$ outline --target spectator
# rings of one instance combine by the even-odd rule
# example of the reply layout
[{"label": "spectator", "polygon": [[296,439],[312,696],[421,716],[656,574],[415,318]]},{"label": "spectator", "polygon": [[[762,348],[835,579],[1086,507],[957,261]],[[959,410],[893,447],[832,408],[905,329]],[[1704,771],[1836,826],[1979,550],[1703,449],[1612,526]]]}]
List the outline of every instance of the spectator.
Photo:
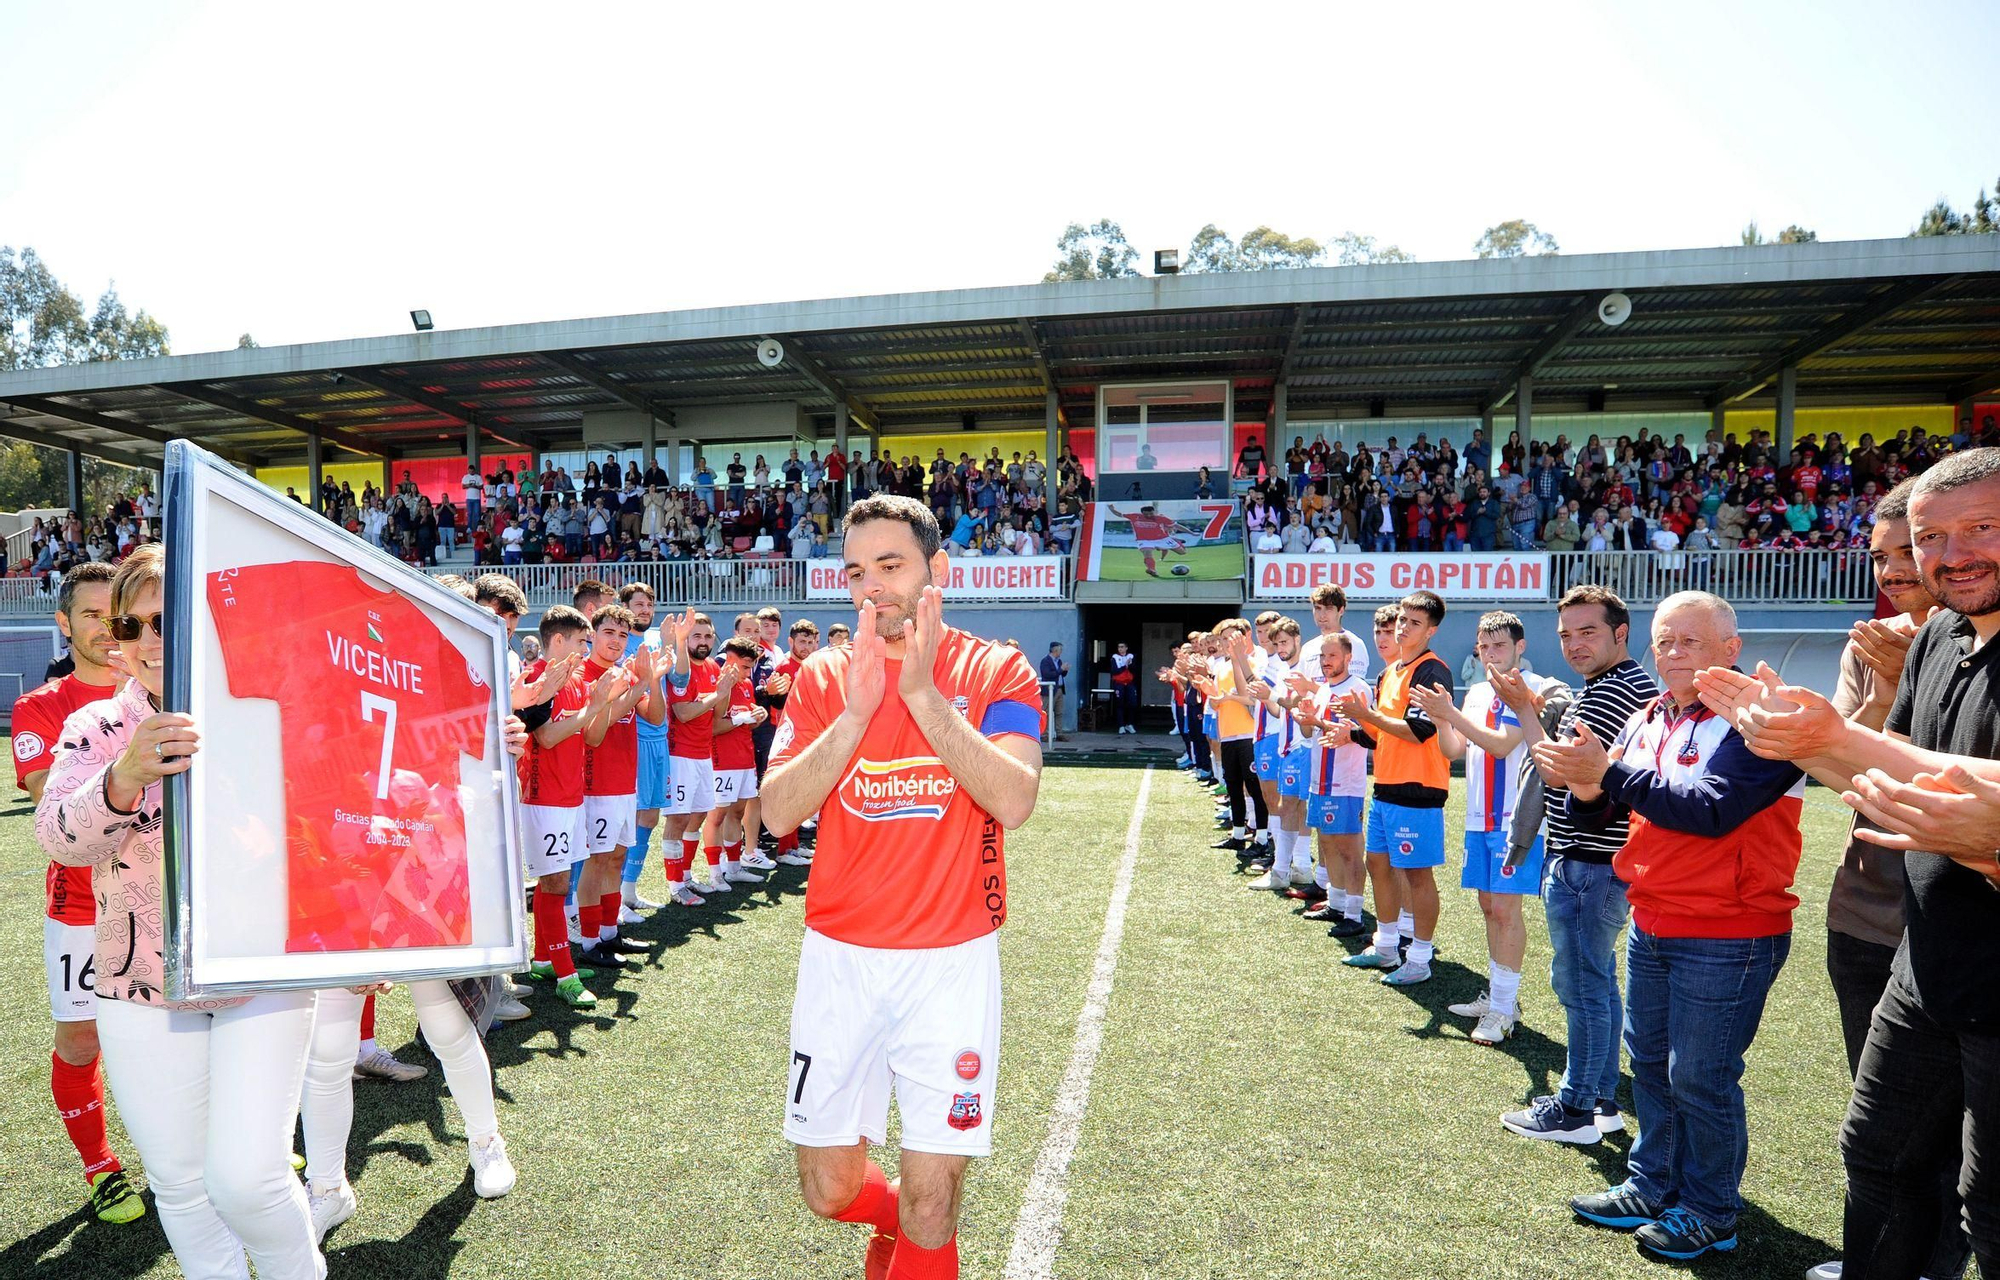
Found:
[{"label": "spectator", "polygon": [[1557,510],[1553,517],[1546,522],[1543,531],[1543,542],[1550,552],[1565,552],[1575,550],[1584,536],[1578,522],[1578,504],[1572,500]]},{"label": "spectator", "polygon": [[1527,551],[1536,548],[1536,534],[1541,522],[1541,504],[1528,484],[1521,484],[1516,487],[1509,509],[1515,550]]},{"label": "spectator", "polygon": [[1267,473],[1265,451],[1256,436],[1252,435],[1240,451],[1232,475],[1236,477],[1255,480],[1265,477]]},{"label": "spectator", "polygon": [[1070,671],[1069,665],[1062,660],[1063,646],[1061,642],[1051,642],[1047,655],[1040,662],[1039,678],[1043,684],[1052,686],[1052,702],[1053,712],[1050,722],[1057,741],[1068,741],[1067,733],[1060,732],[1064,726],[1068,679]]}]

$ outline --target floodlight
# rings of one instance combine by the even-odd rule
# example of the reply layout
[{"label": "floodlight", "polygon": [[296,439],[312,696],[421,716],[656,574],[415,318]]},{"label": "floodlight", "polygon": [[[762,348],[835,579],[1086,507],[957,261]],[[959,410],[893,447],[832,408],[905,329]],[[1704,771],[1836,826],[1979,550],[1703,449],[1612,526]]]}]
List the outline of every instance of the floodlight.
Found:
[{"label": "floodlight", "polygon": [[435,327],[430,311],[423,309],[418,309],[409,313],[416,331],[430,331]]},{"label": "floodlight", "polygon": [[1177,249],[1156,250],[1154,257],[1155,273],[1159,275],[1176,274],[1180,271],[1180,255]]}]

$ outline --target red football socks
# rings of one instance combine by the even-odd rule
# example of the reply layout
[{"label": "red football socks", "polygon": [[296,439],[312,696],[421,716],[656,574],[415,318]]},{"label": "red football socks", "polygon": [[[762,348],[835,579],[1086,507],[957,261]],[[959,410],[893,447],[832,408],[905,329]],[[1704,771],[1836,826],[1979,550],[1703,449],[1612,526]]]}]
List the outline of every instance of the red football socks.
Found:
[{"label": "red football socks", "polygon": [[955,1236],[942,1247],[935,1249],[923,1249],[906,1237],[898,1239],[887,1275],[887,1280],[958,1280],[960,1273],[957,1244]]},{"label": "red football socks", "polygon": [[683,883],[687,880],[690,869],[699,847],[699,834],[680,839],[678,856],[671,853],[665,855],[664,864],[665,876],[668,881],[675,883]]},{"label": "red football socks", "polygon": [[600,937],[609,934],[615,936],[623,905],[622,891],[615,890],[602,896],[599,907],[600,919]]},{"label": "red football socks", "polygon": [[720,864],[722,856],[722,847],[718,845],[704,845],[703,852],[710,868],[717,868]]},{"label": "red football socks", "polygon": [[365,999],[360,1019],[360,1039],[365,1042],[375,1038],[375,1025],[376,997],[371,994]]},{"label": "red football socks", "polygon": [[883,1235],[896,1236],[899,1226],[899,1193],[896,1187],[891,1186],[882,1170],[872,1161],[868,1160],[862,1189],[847,1208],[833,1215],[836,1221],[867,1224]]},{"label": "red football socks", "polygon": [[723,845],[723,856],[726,862],[737,862],[741,859],[743,848],[743,841],[727,842]]},{"label": "red football socks", "polygon": [[601,909],[597,901],[580,901],[578,909],[579,932],[585,944],[593,943],[597,940],[601,923]]},{"label": "red football socks", "polygon": [[575,967],[568,943],[564,892],[549,892],[538,887],[534,894],[534,920],[537,958],[552,965],[558,979],[574,976]]},{"label": "red football socks", "polygon": [[796,831],[782,834],[778,839],[777,849],[780,854],[796,851],[800,847]]},{"label": "red football socks", "polygon": [[102,1172],[119,1170],[122,1166],[108,1144],[103,1106],[103,1087],[97,1060],[80,1066],[67,1063],[58,1055],[52,1054],[52,1092],[59,1115],[83,1164],[86,1179]]}]

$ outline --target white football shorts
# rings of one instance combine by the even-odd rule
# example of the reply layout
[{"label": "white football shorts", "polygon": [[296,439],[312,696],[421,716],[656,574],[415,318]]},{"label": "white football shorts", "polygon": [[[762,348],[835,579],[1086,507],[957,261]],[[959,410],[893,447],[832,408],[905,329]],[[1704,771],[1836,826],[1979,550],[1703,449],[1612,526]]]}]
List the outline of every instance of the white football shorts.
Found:
[{"label": "white football shorts", "polygon": [[56,1022],[90,1021],[97,1017],[94,987],[95,926],[68,924],[44,917],[45,965],[52,1015]]},{"label": "white football shorts", "polygon": [[574,864],[587,856],[584,834],[584,807],[521,805],[526,873],[533,878],[569,871]]},{"label": "white football shorts", "polygon": [[715,808],[722,809],[739,802],[754,798],[758,795],[758,783],[756,771],[752,769],[717,769],[713,771],[715,794]]},{"label": "white football shorts", "polygon": [[790,1070],[785,1098],[785,1138],[800,1146],[848,1146],[865,1138],[879,1146],[886,1141],[888,1109],[892,1091],[901,1114],[903,1149],[979,1157],[990,1155],[996,1092],[1001,996],[997,932],[946,948],[890,949],[856,946],[808,929],[804,938],[792,1017]]},{"label": "white football shorts", "polygon": [[587,853],[592,855],[611,852],[618,848],[630,848],[635,841],[637,798],[635,794],[620,796],[586,796],[584,806],[585,846]]},{"label": "white football shorts", "polygon": [[670,757],[670,770],[664,811],[670,814],[705,814],[712,806],[715,792],[712,765],[709,760],[675,755]]}]

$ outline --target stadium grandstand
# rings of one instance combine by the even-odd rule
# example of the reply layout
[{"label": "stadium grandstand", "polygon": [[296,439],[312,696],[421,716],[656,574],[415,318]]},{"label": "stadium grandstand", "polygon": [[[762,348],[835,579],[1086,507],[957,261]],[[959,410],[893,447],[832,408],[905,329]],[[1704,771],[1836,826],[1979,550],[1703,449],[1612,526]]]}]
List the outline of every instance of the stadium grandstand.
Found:
[{"label": "stadium grandstand", "polygon": [[[1569,584],[1604,582],[1638,612],[1685,586],[1713,589],[1737,604],[1751,659],[1824,682],[1856,607],[1874,599],[1865,547],[1872,498],[1948,450],[2000,439],[2000,245],[1966,236],[1154,277],[798,302],[410,334],[0,373],[0,436],[65,451],[75,508],[84,456],[153,471],[168,440],[190,439],[373,541],[439,570],[506,564],[537,608],[568,600],[570,583],[618,561],[615,577],[650,581],[662,600],[732,609],[773,605],[825,625],[851,614],[838,557],[838,514],[856,494],[889,490],[926,499],[952,539],[957,625],[1016,640],[1034,658],[1062,642],[1075,670],[1069,710],[1091,718],[1110,697],[1110,655],[1122,642],[1150,672],[1191,627],[1274,608],[1305,618],[1309,590],[1330,581],[1369,605],[1429,585],[1454,602],[1438,650],[1467,654],[1480,604],[1504,605],[1528,622],[1530,662],[1556,670],[1552,603]],[[9,535],[0,616],[42,622],[63,564],[115,556],[150,533],[156,484],[136,486],[115,511],[22,513]],[[1142,694],[1159,720],[1167,686],[1146,680]],[[26,627],[21,648],[46,656],[46,638]]]}]

